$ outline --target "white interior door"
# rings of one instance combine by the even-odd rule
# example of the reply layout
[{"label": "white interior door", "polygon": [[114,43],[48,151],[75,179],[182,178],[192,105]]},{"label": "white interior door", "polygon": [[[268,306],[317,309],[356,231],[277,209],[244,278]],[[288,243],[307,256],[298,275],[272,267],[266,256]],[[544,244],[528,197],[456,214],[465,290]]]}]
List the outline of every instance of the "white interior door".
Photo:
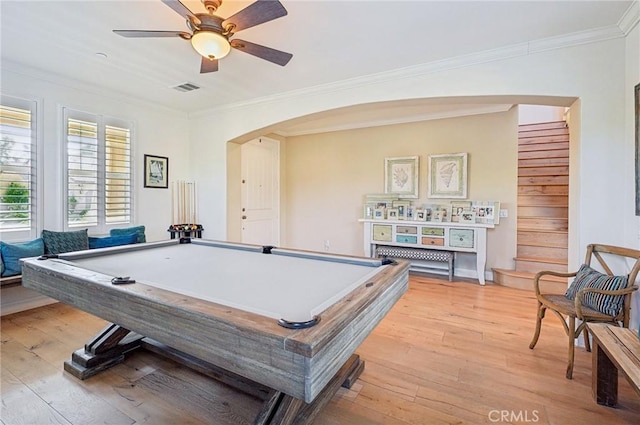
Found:
[{"label": "white interior door", "polygon": [[280,242],[279,185],[279,141],[267,138],[259,138],[241,145],[241,186],[242,208],[242,242],[253,244],[278,246]]}]

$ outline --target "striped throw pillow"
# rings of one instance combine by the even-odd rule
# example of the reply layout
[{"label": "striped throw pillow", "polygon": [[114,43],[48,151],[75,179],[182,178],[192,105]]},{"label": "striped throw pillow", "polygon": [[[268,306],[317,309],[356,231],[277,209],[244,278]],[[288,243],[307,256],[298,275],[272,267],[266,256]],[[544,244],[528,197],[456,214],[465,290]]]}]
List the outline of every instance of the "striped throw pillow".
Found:
[{"label": "striped throw pillow", "polygon": [[[584,288],[596,288],[606,290],[617,290],[627,288],[627,276],[610,276],[597,271],[585,264],[583,264],[578,271],[576,276],[564,295],[569,299],[574,300],[580,290]],[[624,295],[618,295],[614,296],[595,293],[586,293],[583,299],[583,305],[587,306],[604,314],[615,316],[621,311],[624,299]]]}]

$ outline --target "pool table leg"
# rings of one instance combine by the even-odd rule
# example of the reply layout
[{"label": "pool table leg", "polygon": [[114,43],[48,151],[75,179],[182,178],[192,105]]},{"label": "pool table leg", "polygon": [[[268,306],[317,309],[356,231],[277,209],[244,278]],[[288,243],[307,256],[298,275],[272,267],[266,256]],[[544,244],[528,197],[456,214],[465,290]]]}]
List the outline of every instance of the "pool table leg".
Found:
[{"label": "pool table leg", "polygon": [[272,390],[259,413],[254,420],[254,425],[300,425],[310,423],[321,410],[331,399],[339,388],[342,386],[349,388],[362,372],[364,368],[364,363],[357,354],[353,354],[313,401],[314,402],[308,404],[301,400],[290,396],[276,390]]},{"label": "pool table leg", "polygon": [[127,329],[115,324],[110,324],[95,336],[81,349],[75,351],[72,355],[72,360],[64,362],[64,369],[77,378],[83,380],[124,361],[125,353],[140,347],[143,336],[134,333]]}]

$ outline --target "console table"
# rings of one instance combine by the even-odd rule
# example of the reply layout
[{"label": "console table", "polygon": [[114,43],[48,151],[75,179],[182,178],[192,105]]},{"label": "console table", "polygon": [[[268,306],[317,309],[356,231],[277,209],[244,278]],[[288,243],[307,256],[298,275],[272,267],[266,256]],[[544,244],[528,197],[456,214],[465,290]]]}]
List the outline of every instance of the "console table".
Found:
[{"label": "console table", "polygon": [[364,251],[366,256],[375,257],[377,246],[393,246],[454,252],[476,253],[476,268],[478,280],[481,285],[485,285],[485,277],[487,229],[494,228],[494,224],[466,223],[436,222],[360,219],[364,226]]}]

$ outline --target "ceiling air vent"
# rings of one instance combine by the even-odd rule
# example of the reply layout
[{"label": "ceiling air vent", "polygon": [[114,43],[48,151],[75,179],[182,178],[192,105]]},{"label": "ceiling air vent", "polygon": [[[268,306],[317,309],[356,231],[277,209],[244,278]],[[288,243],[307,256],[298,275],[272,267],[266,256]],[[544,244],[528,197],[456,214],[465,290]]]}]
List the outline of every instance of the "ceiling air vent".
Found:
[{"label": "ceiling air vent", "polygon": [[181,84],[174,87],[172,88],[174,89],[181,92],[187,92],[195,90],[200,89],[200,87],[192,83],[187,82],[182,84]]}]

